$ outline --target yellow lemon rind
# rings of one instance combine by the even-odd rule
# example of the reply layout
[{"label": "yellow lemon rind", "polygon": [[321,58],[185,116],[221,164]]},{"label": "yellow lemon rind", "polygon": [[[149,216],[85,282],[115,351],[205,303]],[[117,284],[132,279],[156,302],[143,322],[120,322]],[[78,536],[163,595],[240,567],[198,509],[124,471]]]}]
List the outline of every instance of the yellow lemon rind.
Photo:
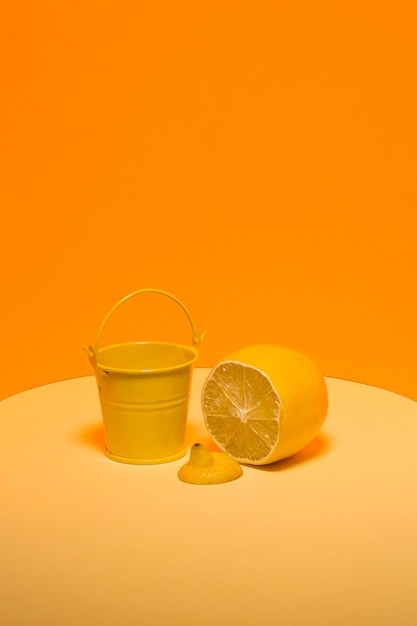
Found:
[{"label": "yellow lemon rind", "polygon": [[[327,416],[328,404],[327,386],[324,378],[315,363],[308,356],[290,348],[268,344],[241,348],[226,357],[213,368],[202,389],[202,408],[207,430],[220,449],[243,464],[254,465],[265,465],[284,459],[298,452],[317,435]],[[216,411],[210,415],[204,406],[206,389],[219,367],[229,364],[236,364],[247,367],[260,373],[270,384],[279,401],[279,427],[275,442],[266,453],[258,456],[255,449],[251,458],[235,452],[239,444],[233,432],[229,439],[225,440],[226,434],[220,430],[227,427],[228,414],[218,413],[218,422],[216,426]],[[227,388],[222,386],[221,375],[217,381],[221,397]],[[235,396],[240,380],[236,378]],[[216,436],[216,427],[221,436],[219,440]],[[222,418],[225,423],[221,425]]]}]

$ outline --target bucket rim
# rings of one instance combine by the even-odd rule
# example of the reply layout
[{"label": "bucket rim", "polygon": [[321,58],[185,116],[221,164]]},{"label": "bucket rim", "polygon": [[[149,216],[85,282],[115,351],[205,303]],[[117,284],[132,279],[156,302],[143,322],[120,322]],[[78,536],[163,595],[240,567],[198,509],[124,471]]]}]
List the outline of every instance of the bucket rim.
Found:
[{"label": "bucket rim", "polygon": [[[139,341],[137,342],[125,342],[116,344],[112,344],[108,346],[100,347],[97,353],[97,366],[102,370],[106,372],[133,374],[150,374],[171,372],[189,367],[198,359],[199,355],[197,348],[194,346],[189,346],[182,344],[159,341]],[[129,345],[150,345],[167,346],[177,348],[188,351],[193,357],[183,363],[166,367],[162,367],[149,369],[131,369],[108,365],[104,365],[100,363],[100,354],[110,349],[122,347]]]}]

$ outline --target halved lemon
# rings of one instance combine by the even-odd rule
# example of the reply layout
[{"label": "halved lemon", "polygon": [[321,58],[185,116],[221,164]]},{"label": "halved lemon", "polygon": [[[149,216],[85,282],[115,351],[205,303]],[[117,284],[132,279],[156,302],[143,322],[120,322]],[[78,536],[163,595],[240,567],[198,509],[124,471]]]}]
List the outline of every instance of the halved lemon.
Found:
[{"label": "halved lemon", "polygon": [[268,464],[295,454],[315,437],[326,419],[328,407],[328,397],[326,383],[316,364],[307,356],[295,350],[275,345],[258,345],[241,349],[229,355],[214,367],[203,386],[202,395],[202,408],[207,430],[218,446],[233,458],[242,463],[258,465]]}]

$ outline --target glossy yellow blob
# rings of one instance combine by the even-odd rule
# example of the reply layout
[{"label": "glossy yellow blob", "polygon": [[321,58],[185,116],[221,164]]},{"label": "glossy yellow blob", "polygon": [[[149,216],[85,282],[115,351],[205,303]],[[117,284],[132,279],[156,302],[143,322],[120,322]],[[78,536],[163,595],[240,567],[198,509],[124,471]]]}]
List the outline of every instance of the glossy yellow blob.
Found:
[{"label": "glossy yellow blob", "polygon": [[191,448],[189,461],[182,466],[178,473],[178,478],[184,482],[195,484],[213,484],[222,483],[234,480],[238,478],[243,474],[242,469],[239,463],[226,454],[221,452],[211,452],[205,448],[202,444],[196,443]]}]

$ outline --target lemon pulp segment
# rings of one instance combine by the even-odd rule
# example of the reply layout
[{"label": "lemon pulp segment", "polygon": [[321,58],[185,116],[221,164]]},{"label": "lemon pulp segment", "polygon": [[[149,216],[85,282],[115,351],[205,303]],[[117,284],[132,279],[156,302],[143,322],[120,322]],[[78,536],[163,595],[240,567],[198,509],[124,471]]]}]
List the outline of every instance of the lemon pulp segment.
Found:
[{"label": "lemon pulp segment", "polygon": [[214,369],[204,385],[202,397],[202,406],[207,427],[215,442],[236,460],[245,463],[260,462],[269,457],[278,444],[280,431],[280,423],[281,401],[277,392],[268,377],[258,369],[240,362],[222,362]]}]

